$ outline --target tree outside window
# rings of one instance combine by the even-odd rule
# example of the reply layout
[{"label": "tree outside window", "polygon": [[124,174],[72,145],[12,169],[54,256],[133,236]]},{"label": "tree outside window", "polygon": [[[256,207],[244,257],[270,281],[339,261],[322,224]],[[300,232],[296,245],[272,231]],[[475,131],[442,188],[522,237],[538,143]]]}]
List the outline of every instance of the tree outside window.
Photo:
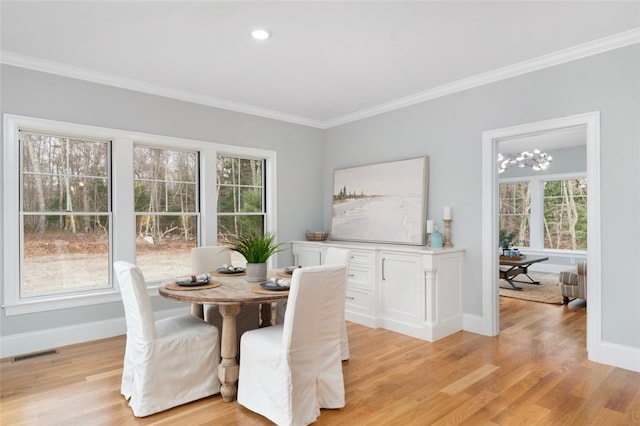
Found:
[{"label": "tree outside window", "polygon": [[579,250],[587,250],[587,179],[564,179],[564,180],[544,181],[544,247],[550,249]]},{"label": "tree outside window", "polygon": [[233,245],[239,236],[249,233],[263,234],[265,230],[265,189],[264,185],[265,177],[265,159],[240,158],[233,156],[219,155],[217,159],[218,245]]},{"label": "tree outside window", "polygon": [[20,288],[21,297],[28,297],[109,288],[111,216],[110,171],[110,142],[81,139],[56,135],[39,134],[20,131],[21,205],[22,282]]},{"label": "tree outside window", "polygon": [[499,229],[506,234],[514,234],[513,245],[517,247],[530,247],[530,223],[531,201],[531,194],[529,182],[515,182],[513,183],[501,183],[499,186]]},{"label": "tree outside window", "polygon": [[199,221],[198,184],[198,152],[185,151],[139,146],[134,146],[134,205],[136,217],[136,262],[142,269],[148,281],[161,280],[170,277],[190,273],[190,253],[192,248],[197,246]]}]

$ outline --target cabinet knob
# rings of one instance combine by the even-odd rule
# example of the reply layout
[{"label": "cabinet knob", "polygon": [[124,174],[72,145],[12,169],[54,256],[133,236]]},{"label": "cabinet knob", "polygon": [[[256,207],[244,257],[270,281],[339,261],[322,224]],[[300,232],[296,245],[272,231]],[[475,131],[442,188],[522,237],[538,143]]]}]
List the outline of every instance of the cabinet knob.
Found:
[{"label": "cabinet knob", "polygon": [[356,298],[352,296],[346,296],[346,299],[353,300]]}]

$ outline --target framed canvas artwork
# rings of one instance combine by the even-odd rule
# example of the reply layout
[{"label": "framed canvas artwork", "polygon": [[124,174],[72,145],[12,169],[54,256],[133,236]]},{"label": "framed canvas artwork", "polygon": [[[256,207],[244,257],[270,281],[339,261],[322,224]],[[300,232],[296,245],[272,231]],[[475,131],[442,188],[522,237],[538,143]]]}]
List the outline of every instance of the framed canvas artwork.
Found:
[{"label": "framed canvas artwork", "polygon": [[428,156],[410,159],[334,170],[334,177],[331,234],[331,238],[337,240],[361,241],[417,245],[425,245],[425,231],[428,178]]}]

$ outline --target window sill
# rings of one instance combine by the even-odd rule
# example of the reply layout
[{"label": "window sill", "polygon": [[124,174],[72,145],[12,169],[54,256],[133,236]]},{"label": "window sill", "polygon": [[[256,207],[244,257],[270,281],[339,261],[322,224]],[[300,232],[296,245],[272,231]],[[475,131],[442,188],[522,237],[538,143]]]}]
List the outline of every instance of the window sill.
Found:
[{"label": "window sill", "polygon": [[66,295],[61,297],[33,300],[23,300],[13,303],[3,305],[6,316],[18,315],[79,307],[121,301],[121,297],[119,292],[113,290],[108,292],[77,295]]}]

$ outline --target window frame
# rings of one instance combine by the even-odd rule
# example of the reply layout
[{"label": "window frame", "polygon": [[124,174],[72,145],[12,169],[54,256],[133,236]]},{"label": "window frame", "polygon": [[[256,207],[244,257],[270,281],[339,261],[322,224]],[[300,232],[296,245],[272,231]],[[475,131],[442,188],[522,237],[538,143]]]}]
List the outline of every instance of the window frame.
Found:
[{"label": "window frame", "polygon": [[[271,190],[267,188],[267,163],[266,159],[259,157],[234,155],[224,152],[218,152],[216,156],[216,162],[219,157],[223,157],[232,158],[240,160],[257,160],[262,161],[262,185],[260,186],[262,197],[262,210],[259,212],[243,212],[239,211],[229,212],[218,212],[218,206],[216,202],[216,212],[222,216],[230,217],[235,216],[258,216],[262,217],[263,227],[267,232],[269,230],[267,223],[268,212],[267,199],[267,194]],[[244,185],[239,182],[233,185],[225,184],[225,186],[232,187],[240,189],[244,187],[248,187],[248,185]],[[220,245],[219,236],[218,232],[216,232],[216,245]],[[240,206],[234,206],[234,211],[235,209]],[[238,200],[240,203],[240,196]],[[237,193],[240,195],[240,191]]]},{"label": "window frame", "polygon": [[521,182],[529,182],[531,198],[531,206],[529,222],[530,224],[530,247],[518,247],[525,251],[550,254],[564,254],[587,255],[587,250],[552,249],[544,247],[544,182],[571,179],[587,179],[587,172],[583,172],[550,174],[505,178],[500,178],[498,184]]},{"label": "window frame", "polygon": [[[112,172],[111,163],[111,151],[112,141],[107,139],[91,138],[83,136],[79,137],[75,134],[63,134],[51,131],[45,135],[44,132],[34,132],[24,129],[18,129],[18,152],[19,158],[17,163],[19,175],[18,181],[19,211],[19,235],[24,236],[24,225],[25,217],[32,216],[75,216],[80,217],[90,215],[105,216],[108,222],[109,235],[108,240],[107,265],[113,264],[111,256],[112,238],[113,234],[112,193],[111,176]],[[86,211],[78,210],[68,211],[64,210],[26,211],[24,205],[24,200],[22,196],[25,175],[34,175],[23,170],[24,160],[23,156],[24,140],[20,143],[21,135],[34,134],[75,139],[84,141],[105,143],[107,146],[105,163],[107,175],[103,177],[107,180],[108,192],[107,209],[103,211]],[[27,295],[23,286],[19,285],[20,298],[26,300],[46,299],[60,295],[66,295],[108,291],[113,288],[113,281],[110,267],[107,271],[107,283],[103,286],[96,286],[71,289],[59,289],[39,294]],[[24,245],[21,239],[20,244],[20,259],[24,259]],[[91,178],[97,176],[83,176]],[[20,275],[20,281],[22,284],[22,276]],[[81,175],[72,175],[76,178]]]},{"label": "window frame", "polygon": [[[110,244],[112,261],[123,260],[135,263],[135,229],[133,157],[133,146],[138,145],[168,149],[194,150],[200,152],[199,173],[200,226],[198,245],[215,245],[217,240],[216,158],[217,154],[265,159],[265,229],[276,233],[276,212],[277,189],[276,182],[277,158],[276,151],[143,133],[8,114],[3,114],[4,131],[3,146],[3,234],[4,270],[3,307],[7,316],[107,303],[121,301],[120,293],[111,270],[111,287],[103,290],[47,296],[25,299],[20,297],[21,267],[9,267],[13,265],[19,265],[23,256],[20,230],[20,188],[17,182],[21,172],[19,161],[19,130],[66,135],[111,141],[112,231]],[[147,286],[150,296],[157,296],[158,283]]]},{"label": "window frame", "polygon": [[[186,215],[195,218],[196,226],[196,232],[198,236],[196,240],[196,246],[199,245],[199,232],[200,234],[202,216],[200,210],[200,192],[201,183],[200,172],[201,154],[200,150],[194,149],[187,149],[183,146],[151,146],[145,143],[144,144],[136,140],[133,145],[133,152],[137,148],[147,148],[168,151],[191,153],[195,154],[196,158],[195,175],[195,186],[196,190],[195,197],[195,210]],[[137,240],[138,231],[137,222],[138,217],[146,215],[155,216],[180,216],[180,212],[173,212],[159,211],[150,213],[136,210],[135,203],[132,205],[135,225],[134,232],[134,241]],[[162,279],[153,278],[146,276],[147,286],[161,283]],[[134,198],[135,196],[135,183],[141,181],[148,181],[148,179],[137,180],[135,177],[135,160],[132,166],[134,174],[132,183],[134,186]],[[132,263],[137,263],[138,253],[136,247],[135,257],[136,261]],[[189,273],[187,268],[185,273]],[[135,152],[133,156],[135,159]]]}]

